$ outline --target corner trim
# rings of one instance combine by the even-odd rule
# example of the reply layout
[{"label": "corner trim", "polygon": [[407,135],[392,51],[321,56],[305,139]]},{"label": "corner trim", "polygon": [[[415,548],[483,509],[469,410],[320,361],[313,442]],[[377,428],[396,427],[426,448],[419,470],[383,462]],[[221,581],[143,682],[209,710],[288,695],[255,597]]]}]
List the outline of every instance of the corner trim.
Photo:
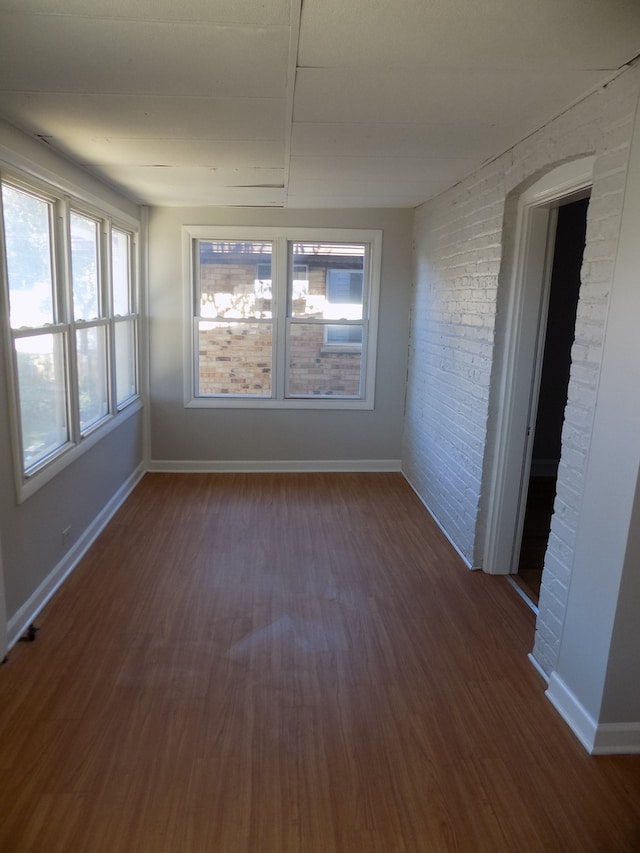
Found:
[{"label": "corner trim", "polygon": [[29,598],[10,619],[7,624],[8,644],[9,650],[15,644],[73,570],[144,475],[145,471],[144,466],[140,465],[118,490],[74,544]]},{"label": "corner trim", "polygon": [[586,750],[591,755],[628,754],[640,754],[640,722],[620,723],[599,723],[595,721],[558,674],[554,671],[550,676],[548,689],[545,694]]}]

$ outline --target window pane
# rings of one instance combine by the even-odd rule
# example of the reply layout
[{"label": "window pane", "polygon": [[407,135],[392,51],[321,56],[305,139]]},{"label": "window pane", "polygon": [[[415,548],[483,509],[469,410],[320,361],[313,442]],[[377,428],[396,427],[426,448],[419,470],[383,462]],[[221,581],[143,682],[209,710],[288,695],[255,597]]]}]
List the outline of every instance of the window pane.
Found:
[{"label": "window pane", "polygon": [[112,229],[112,277],[113,299],[113,314],[122,316],[131,313],[133,309],[130,297],[130,235],[116,229]]},{"label": "window pane", "polygon": [[75,213],[70,214],[71,259],[74,315],[75,319],[90,320],[100,316],[100,301],[98,263],[98,222]]},{"label": "window pane", "polygon": [[101,326],[81,329],[76,332],[76,339],[78,374],[78,389],[80,416],[80,425],[82,433],[105,417],[109,412],[108,399],[106,342],[106,328]]},{"label": "window pane", "polygon": [[199,387],[197,392],[201,395],[270,396],[272,391],[272,324],[243,322],[227,323],[199,321]]},{"label": "window pane", "polygon": [[337,324],[325,325],[325,343],[328,345],[361,346],[363,337],[363,331],[362,326],[357,325]]},{"label": "window pane", "polygon": [[116,321],[115,326],[115,337],[116,389],[117,406],[120,406],[128,400],[137,394],[136,332],[136,320]]},{"label": "window pane", "polygon": [[[327,347],[325,343],[325,332],[328,327],[324,324],[292,323],[289,330],[289,364],[287,393],[288,397],[303,396],[323,396],[357,398],[361,397],[362,381],[362,348],[352,347],[337,349],[333,346]],[[345,327],[359,329],[362,338],[362,327]]]},{"label": "window pane", "polygon": [[51,219],[51,205],[48,201],[3,184],[2,192],[7,268],[9,284],[10,320],[12,328],[37,327],[55,322],[53,289]]},{"label": "window pane", "polygon": [[66,444],[68,438],[67,405],[65,388],[64,339],[62,332],[17,339],[15,343],[18,373],[18,381],[23,447],[23,463],[26,471]]},{"label": "window pane", "polygon": [[199,268],[198,297],[196,301],[196,309],[201,317],[223,319],[270,319],[272,315],[272,274],[271,270],[272,244],[259,242],[232,242],[199,240],[197,244],[199,248]]},{"label": "window pane", "polygon": [[[364,295],[363,290],[364,277],[365,245],[355,245],[319,243],[293,243],[292,247],[293,269],[293,282],[291,291],[289,316],[296,318],[341,319],[358,320],[363,318]],[[306,281],[301,280],[296,270],[306,270]]]}]

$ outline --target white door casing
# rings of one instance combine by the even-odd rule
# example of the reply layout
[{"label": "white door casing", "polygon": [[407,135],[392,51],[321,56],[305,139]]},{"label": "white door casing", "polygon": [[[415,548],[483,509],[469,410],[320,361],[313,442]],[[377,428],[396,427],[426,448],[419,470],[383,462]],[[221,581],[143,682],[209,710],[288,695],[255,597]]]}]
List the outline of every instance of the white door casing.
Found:
[{"label": "white door casing", "polygon": [[509,574],[517,569],[517,551],[521,540],[525,505],[521,499],[523,486],[529,475],[547,314],[557,208],[563,200],[588,190],[592,182],[594,157],[586,157],[555,168],[524,192],[519,198],[512,272],[507,282],[509,288],[504,330],[504,344],[497,374],[496,426],[493,437],[493,465],[490,476],[483,569],[490,574]]}]

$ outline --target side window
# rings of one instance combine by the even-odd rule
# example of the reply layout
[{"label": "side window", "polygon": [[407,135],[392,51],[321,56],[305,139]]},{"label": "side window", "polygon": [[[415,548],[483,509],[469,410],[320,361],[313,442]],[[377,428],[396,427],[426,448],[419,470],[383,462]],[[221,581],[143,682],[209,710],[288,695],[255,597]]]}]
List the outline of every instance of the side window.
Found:
[{"label": "side window", "polygon": [[111,232],[111,268],[112,306],[115,359],[115,389],[117,410],[121,410],[138,395],[138,368],[137,363],[138,317],[137,296],[134,273],[135,268],[134,255],[133,234],[114,227]]},{"label": "side window", "polygon": [[100,229],[99,221],[72,210],[70,216],[70,243],[73,314],[75,329],[75,344],[80,432],[83,436],[109,414],[108,374],[108,321],[106,315],[101,268]]},{"label": "side window", "polygon": [[55,461],[79,451],[85,439],[115,417],[137,397],[137,311],[135,281],[135,231],[114,226],[105,214],[23,181],[3,178],[1,185],[4,298],[8,323],[9,360],[12,368],[11,393],[19,490],[30,492],[47,478],[39,477]]},{"label": "side window", "polygon": [[66,362],[69,339],[69,325],[64,320],[56,271],[53,229],[55,200],[13,186],[3,185],[2,194],[6,275],[8,287],[9,318],[21,439],[21,466],[26,473],[65,447],[70,440],[69,403]]},{"label": "side window", "polygon": [[362,399],[367,362],[363,356],[362,343],[366,337],[369,322],[365,272],[369,255],[367,244],[352,244],[332,242],[305,242],[292,245],[294,265],[305,259],[309,278],[308,290],[304,298],[296,299],[294,292],[290,308],[290,331],[287,394],[292,397],[330,397],[334,399]]}]

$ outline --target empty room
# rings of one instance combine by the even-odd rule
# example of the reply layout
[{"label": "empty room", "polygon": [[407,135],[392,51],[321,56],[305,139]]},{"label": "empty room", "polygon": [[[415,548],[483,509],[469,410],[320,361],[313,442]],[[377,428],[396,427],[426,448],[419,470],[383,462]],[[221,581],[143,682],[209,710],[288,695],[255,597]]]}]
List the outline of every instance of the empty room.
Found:
[{"label": "empty room", "polygon": [[485,0],[264,0],[112,1],[0,0],[0,832],[0,850],[15,853],[400,853],[640,850],[640,189],[640,5],[634,0]]}]

